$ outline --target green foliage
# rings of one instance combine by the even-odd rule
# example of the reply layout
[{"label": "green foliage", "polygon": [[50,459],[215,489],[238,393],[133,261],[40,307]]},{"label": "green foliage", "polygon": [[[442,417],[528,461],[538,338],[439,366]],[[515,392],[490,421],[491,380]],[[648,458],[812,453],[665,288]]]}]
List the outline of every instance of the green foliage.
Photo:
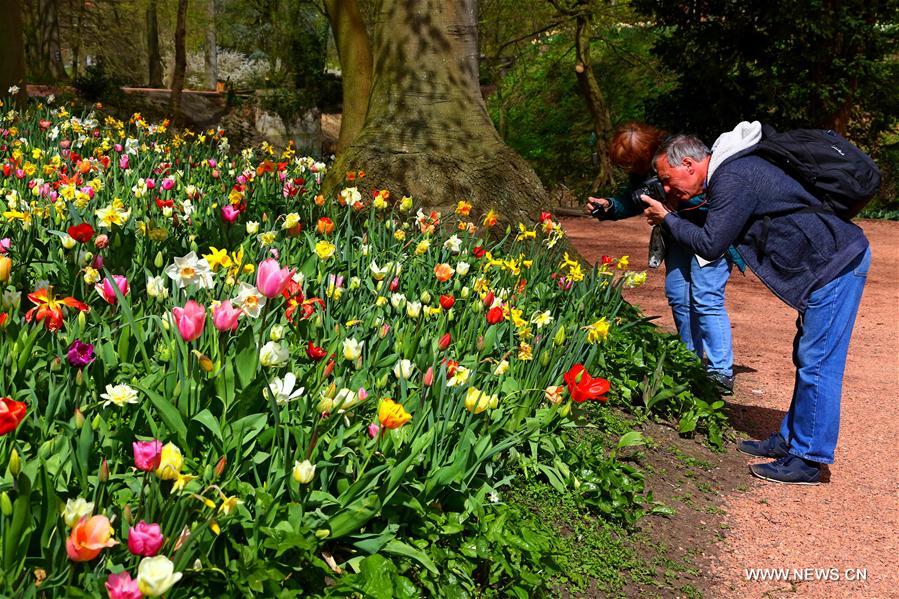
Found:
[{"label": "green foliage", "polygon": [[104,62],[100,61],[87,67],[83,74],[74,79],[73,85],[81,97],[90,102],[112,103],[121,99],[122,93],[120,88],[121,82],[107,71]]},{"label": "green foliage", "polygon": [[[495,125],[508,144],[527,159],[545,184],[550,187],[562,184],[579,192],[586,192],[596,173],[592,155],[594,150],[593,125],[575,75],[575,57],[571,33],[554,33],[542,37],[526,49],[499,83],[497,91],[488,98],[488,108]],[[601,29],[591,48],[594,68],[607,101],[614,125],[631,120],[643,120],[643,104],[666,92],[669,86],[667,78],[656,70],[649,52],[655,33],[640,27],[617,25]]]}]

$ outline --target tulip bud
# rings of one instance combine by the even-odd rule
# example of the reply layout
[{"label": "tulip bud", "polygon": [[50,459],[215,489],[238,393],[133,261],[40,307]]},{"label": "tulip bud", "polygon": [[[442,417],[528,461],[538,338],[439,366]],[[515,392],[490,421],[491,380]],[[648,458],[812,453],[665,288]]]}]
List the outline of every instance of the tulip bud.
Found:
[{"label": "tulip bud", "polygon": [[192,350],[194,354],[198,361],[200,367],[203,371],[207,373],[212,372],[214,367],[211,359],[197,350]]},{"label": "tulip bud", "polygon": [[470,295],[470,290],[468,286],[463,286],[459,292],[461,297],[466,300]]},{"label": "tulip bud", "polygon": [[565,330],[563,325],[560,325],[559,329],[554,337],[553,342],[556,346],[561,346],[565,341]]},{"label": "tulip bud", "polygon": [[482,351],[485,343],[483,335],[479,335],[476,341],[476,347],[478,351]]},{"label": "tulip bud", "polygon": [[79,332],[83,332],[86,327],[86,315],[84,311],[79,311],[77,318],[77,323],[79,328]]},{"label": "tulip bud", "polygon": [[386,337],[389,332],[391,327],[387,323],[383,323],[379,329],[378,335],[380,339],[382,339]]},{"label": "tulip bud", "polygon": [[332,399],[336,396],[336,385],[333,381],[327,388],[324,394],[324,398],[325,397]]},{"label": "tulip bud", "polygon": [[441,351],[446,350],[450,346],[451,342],[451,333],[446,333],[438,340],[438,347]]},{"label": "tulip bud", "polygon": [[98,477],[99,482],[103,483],[108,481],[109,477],[109,468],[108,463],[106,458],[104,457],[101,462]]},{"label": "tulip bud", "polygon": [[271,341],[277,342],[284,338],[285,333],[285,329],[284,325],[276,324],[270,329],[269,337]]},{"label": "tulip bud", "polygon": [[426,290],[421,293],[419,297],[421,302],[426,305],[429,304],[432,298],[430,293]]},{"label": "tulip bud", "polygon": [[74,422],[76,429],[80,430],[83,426],[85,421],[85,417],[81,411],[80,408],[76,408],[74,414]]},{"label": "tulip bud", "polygon": [[79,369],[77,370],[75,379],[76,381],[76,385],[80,387],[81,386],[83,385],[84,377],[83,373],[83,369]]},{"label": "tulip bud", "polygon": [[5,490],[4,492],[0,493],[0,511],[3,515],[8,517],[12,515],[13,511],[12,503],[8,494]]},{"label": "tulip bud", "polygon": [[50,370],[53,372],[59,372],[62,368],[62,363],[60,358],[57,356],[51,360],[50,365]]},{"label": "tulip bud", "polygon": [[328,529],[319,529],[314,532],[317,539],[324,539],[330,536],[330,530]]},{"label": "tulip bud", "polygon": [[102,421],[102,420],[99,414],[97,414],[93,419],[91,425],[92,430],[96,431],[99,427]]},{"label": "tulip bud", "polygon": [[123,510],[123,519],[126,524],[130,526],[133,521],[133,514],[131,509],[130,504],[126,504]]},{"label": "tulip bud", "polygon": [[388,380],[388,373],[385,373],[380,377],[376,380],[375,387],[378,389],[382,389],[387,386]]},{"label": "tulip bud", "polygon": [[223,474],[225,470],[227,463],[227,458],[223,455],[217,463],[215,467],[214,472],[216,478],[220,478]]},{"label": "tulip bud", "polygon": [[159,251],[156,256],[154,260],[154,266],[157,268],[162,268],[165,263],[164,258],[164,257],[161,251]]},{"label": "tulip bud", "polygon": [[542,350],[540,354],[539,359],[540,364],[545,368],[549,365],[550,358],[549,354],[546,350]]},{"label": "tulip bud", "polygon": [[21,471],[21,460],[17,451],[14,447],[10,455],[8,468],[13,477],[17,477]]},{"label": "tulip bud", "polygon": [[570,402],[565,402],[559,410],[559,414],[563,417],[567,417],[569,414],[571,409],[572,403]]},{"label": "tulip bud", "polygon": [[430,387],[432,385],[434,376],[434,371],[433,366],[429,366],[429,367],[425,373],[423,378],[423,382],[424,386]]}]

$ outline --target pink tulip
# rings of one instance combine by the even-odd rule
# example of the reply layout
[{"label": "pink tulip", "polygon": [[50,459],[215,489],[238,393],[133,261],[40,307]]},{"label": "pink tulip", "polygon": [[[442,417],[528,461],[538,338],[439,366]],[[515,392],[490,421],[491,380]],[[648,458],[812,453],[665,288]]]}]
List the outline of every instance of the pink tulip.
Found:
[{"label": "pink tulip", "polygon": [[215,168],[217,165],[217,161],[214,159],[209,159],[208,158],[207,163],[210,168]]},{"label": "pink tulip", "polygon": [[380,430],[379,423],[371,422],[368,427],[368,433],[371,438],[376,438]]},{"label": "pink tulip", "polygon": [[140,521],[133,527],[129,529],[127,542],[129,551],[134,555],[149,557],[156,556],[163,544],[164,540],[159,524],[148,524],[144,521]]},{"label": "pink tulip", "polygon": [[129,292],[129,285],[126,277],[119,275],[112,275],[113,282],[107,277],[99,284],[95,285],[95,289],[105,301],[111,305],[116,305],[118,300],[115,289],[117,287],[123,296],[127,296]]},{"label": "pink tulip", "polygon": [[5,254],[10,249],[11,245],[11,238],[8,237],[0,239],[0,254]]},{"label": "pink tulip", "polygon": [[119,162],[119,167],[122,169],[129,169],[130,162],[129,155],[125,154],[120,157]]},{"label": "pink tulip", "polygon": [[423,379],[423,385],[430,387],[433,382],[434,372],[433,367],[429,366],[429,367],[425,373]]},{"label": "pink tulip", "polygon": [[240,213],[240,211],[233,206],[233,205],[229,203],[222,206],[221,211],[223,220],[229,223],[234,223],[237,219]]},{"label": "pink tulip", "polygon": [[391,292],[395,292],[398,290],[399,286],[399,279],[398,277],[394,277],[394,278],[389,285],[389,289]]},{"label": "pink tulip", "polygon": [[143,595],[140,591],[137,581],[133,580],[127,570],[117,574],[110,574],[105,584],[108,593],[109,599],[141,599]]},{"label": "pink tulip", "polygon": [[243,311],[234,307],[230,300],[226,300],[213,308],[213,323],[216,329],[221,332],[232,332],[236,330],[238,326],[238,320]]},{"label": "pink tulip", "polygon": [[170,190],[174,187],[175,181],[171,177],[167,177],[162,180],[161,185],[162,189],[166,191]]},{"label": "pink tulip", "polygon": [[148,178],[146,179],[145,180],[145,184],[147,188],[147,189],[151,190],[155,188],[155,183],[154,179]]},{"label": "pink tulip", "polygon": [[294,272],[286,268],[281,269],[276,259],[268,258],[260,263],[257,270],[256,287],[266,297],[270,299],[280,296],[286,287]]},{"label": "pink tulip", "polygon": [[143,595],[140,591],[137,581],[133,580],[127,570],[117,574],[110,574],[105,584],[108,593],[109,599],[141,599]]},{"label": "pink tulip", "polygon": [[181,335],[185,342],[190,342],[199,337],[202,333],[205,325],[206,313],[205,307],[190,299],[183,308],[177,307],[172,309],[175,323]]},{"label": "pink tulip", "polygon": [[123,147],[122,145],[117,143],[117,144],[114,145],[114,150],[119,153],[120,153],[123,151]]},{"label": "pink tulip", "polygon": [[150,472],[155,470],[160,466],[162,443],[159,439],[151,441],[136,441],[132,442],[135,464],[139,470],[146,472]]}]

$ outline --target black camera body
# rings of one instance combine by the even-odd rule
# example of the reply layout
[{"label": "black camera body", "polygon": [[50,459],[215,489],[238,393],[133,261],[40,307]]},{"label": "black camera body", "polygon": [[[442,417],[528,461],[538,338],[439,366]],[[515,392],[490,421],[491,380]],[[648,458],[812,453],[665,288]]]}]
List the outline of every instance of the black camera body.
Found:
[{"label": "black camera body", "polygon": [[[629,198],[635,208],[634,212],[640,212],[644,209],[645,205],[640,196],[645,195],[649,196],[658,201],[664,203],[666,199],[666,195],[663,185],[657,177],[651,177],[641,183],[639,187],[634,190]],[[608,208],[597,205],[591,210],[591,216],[600,220],[605,220],[607,217]]]},{"label": "black camera body", "polygon": [[664,203],[666,198],[665,190],[663,185],[657,177],[651,177],[642,183],[632,194],[632,201],[639,206],[643,205],[640,195],[646,195],[660,202]]}]

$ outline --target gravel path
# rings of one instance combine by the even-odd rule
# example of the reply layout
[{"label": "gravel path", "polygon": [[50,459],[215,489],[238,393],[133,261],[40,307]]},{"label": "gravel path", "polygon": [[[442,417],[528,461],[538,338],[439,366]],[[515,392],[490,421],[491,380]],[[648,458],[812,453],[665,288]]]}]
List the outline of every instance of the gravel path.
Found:
[{"label": "gravel path", "polygon": [[[816,487],[779,485],[754,479],[746,468],[745,491],[726,498],[728,531],[724,540],[708,550],[718,555],[717,563],[707,572],[715,597],[734,598],[758,597],[871,598],[899,597],[899,475],[896,467],[899,456],[899,267],[899,222],[859,221],[873,246],[873,261],[853,335],[844,382],[840,436],[834,464],[824,474],[825,484]],[[755,439],[776,430],[790,402],[794,373],[790,358],[797,313],[773,296],[749,271],[744,277],[736,270],[727,286],[727,305],[732,322],[737,376],[735,394],[729,402],[733,427]],[[649,227],[640,218],[614,223],[600,223],[588,218],[562,218],[562,222],[576,248],[591,262],[606,254],[611,256],[630,255],[632,269],[645,268]],[[659,315],[658,324],[674,331],[673,321],[663,291],[664,269],[650,270],[646,286],[625,292],[628,300],[639,305],[647,315]],[[747,568],[786,568],[792,572],[789,581],[748,581]],[[846,570],[865,569],[867,580],[847,580]],[[810,580],[799,580],[792,569],[826,569],[801,573]]]}]

